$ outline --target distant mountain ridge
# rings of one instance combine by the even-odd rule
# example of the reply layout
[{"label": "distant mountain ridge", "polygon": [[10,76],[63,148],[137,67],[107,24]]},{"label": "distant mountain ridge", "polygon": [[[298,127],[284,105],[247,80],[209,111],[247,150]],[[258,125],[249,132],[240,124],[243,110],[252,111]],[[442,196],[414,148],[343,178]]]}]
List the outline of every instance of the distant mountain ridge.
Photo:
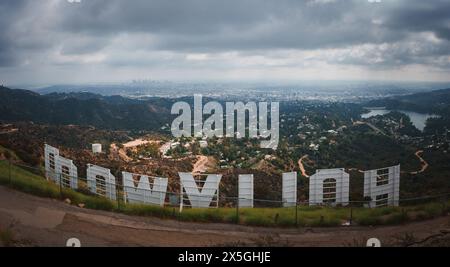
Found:
[{"label": "distant mountain ridge", "polygon": [[32,91],[17,89],[11,89],[4,87],[0,87],[0,121],[8,122],[21,121],[32,121],[38,123],[43,123],[67,125],[67,124],[90,125],[101,128],[110,129],[153,130],[159,130],[162,126],[170,121],[170,108],[173,103],[169,100],[156,98],[143,101],[130,99],[119,96],[105,96],[89,93],[54,93],[46,95],[41,95]]},{"label": "distant mountain ridge", "polygon": [[[0,86],[0,121],[5,122],[30,121],[49,124],[64,125],[72,124],[81,125],[90,125],[100,128],[118,130],[150,130],[159,131],[163,125],[170,124],[173,118],[170,112],[173,102],[181,100],[191,102],[193,98],[185,97],[179,99],[169,98],[151,97],[145,100],[138,100],[115,95],[103,95],[87,92],[53,93],[42,95],[32,91],[17,89],[12,89]],[[450,89],[444,89],[427,92],[386,98],[367,102],[366,106],[377,106],[395,110],[406,110],[424,113],[432,113],[440,115],[440,118],[432,119],[429,130],[438,131],[450,129]]]},{"label": "distant mountain ridge", "polygon": [[55,93],[45,94],[44,96],[48,99],[52,101],[59,101],[69,99],[86,100],[90,100],[95,99],[103,101],[107,103],[114,104],[125,104],[142,103],[139,101],[128,98],[123,97],[118,95],[106,96],[101,95],[88,92],[71,92],[69,93]]},{"label": "distant mountain ridge", "polygon": [[374,100],[367,103],[368,106],[374,106],[386,107],[387,109],[398,110],[406,110],[424,113],[432,113],[441,115],[445,115],[450,114],[450,88],[448,89],[435,90],[430,92],[417,93],[401,96],[385,98],[384,99]]}]

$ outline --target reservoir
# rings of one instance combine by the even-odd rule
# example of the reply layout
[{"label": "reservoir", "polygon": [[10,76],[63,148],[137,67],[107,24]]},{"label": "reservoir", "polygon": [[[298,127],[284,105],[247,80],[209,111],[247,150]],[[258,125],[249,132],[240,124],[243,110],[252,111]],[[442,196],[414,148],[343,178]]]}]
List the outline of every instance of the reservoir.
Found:
[{"label": "reservoir", "polygon": [[[439,117],[438,115],[413,112],[412,111],[396,110],[408,116],[415,127],[421,131],[423,131],[426,125],[426,122],[428,118],[432,118]],[[366,108],[371,111],[360,116],[365,119],[376,116],[381,115],[385,115],[392,111],[387,109],[381,108]]]}]

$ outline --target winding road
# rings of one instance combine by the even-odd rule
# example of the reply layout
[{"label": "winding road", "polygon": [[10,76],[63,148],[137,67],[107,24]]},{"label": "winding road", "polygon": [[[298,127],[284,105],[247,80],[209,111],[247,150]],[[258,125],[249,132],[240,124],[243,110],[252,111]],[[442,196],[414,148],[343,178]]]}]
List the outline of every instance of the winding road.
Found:
[{"label": "winding road", "polygon": [[298,164],[302,175],[307,178],[311,177],[306,173],[306,171],[303,163],[303,159],[304,160],[308,158],[308,155],[306,155],[302,156],[298,161]]},{"label": "winding road", "polygon": [[420,150],[416,152],[415,155],[420,161],[422,165],[421,169],[419,171],[411,172],[409,173],[413,175],[414,175],[425,172],[426,170],[429,166],[429,164],[419,155],[421,154],[425,151],[422,150]]}]

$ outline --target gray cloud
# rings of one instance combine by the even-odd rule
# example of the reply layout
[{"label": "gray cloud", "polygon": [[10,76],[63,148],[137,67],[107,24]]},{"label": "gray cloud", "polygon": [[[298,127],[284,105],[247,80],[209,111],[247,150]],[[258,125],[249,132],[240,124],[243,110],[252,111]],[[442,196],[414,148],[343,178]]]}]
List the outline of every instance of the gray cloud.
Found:
[{"label": "gray cloud", "polygon": [[219,1],[198,0],[186,1],[181,0],[167,1],[99,1],[87,1],[86,3],[73,8],[68,7],[66,3],[62,3],[58,9],[62,9],[60,20],[55,26],[60,30],[78,33],[81,32],[92,35],[123,32],[142,32],[157,35],[154,45],[158,49],[185,50],[209,50],[231,50],[265,48],[294,48],[305,49],[340,46],[368,42],[381,42],[401,38],[398,32],[394,33],[387,29],[381,31],[374,26],[371,19],[373,13],[377,13],[378,7],[363,1],[335,1],[327,2],[286,0],[278,1],[251,0]]},{"label": "gray cloud", "polygon": [[421,32],[427,31],[435,33],[437,37],[444,39],[450,40],[450,2],[445,0],[433,0],[431,1],[407,1],[393,2],[386,11],[385,26],[393,30],[398,31]]},{"label": "gray cloud", "polygon": [[450,64],[450,2],[446,0],[382,0],[379,4],[363,0],[311,0],[307,1],[289,0],[230,0],[226,1],[206,0],[84,0],[80,3],[70,3],[64,0],[27,1],[7,0],[0,3],[0,68],[15,68],[18,72],[17,77],[11,77],[8,70],[8,79],[19,80],[21,68],[41,67],[43,72],[54,67],[74,67],[66,72],[77,72],[85,63],[104,71],[103,77],[114,68],[125,68],[130,76],[133,68],[148,68],[152,71],[159,67],[176,69],[180,72],[185,68],[216,70],[244,68],[248,71],[265,66],[267,70],[285,67],[307,68],[313,65],[350,65],[360,68],[386,69],[412,65],[421,65],[425,67],[447,69]]}]

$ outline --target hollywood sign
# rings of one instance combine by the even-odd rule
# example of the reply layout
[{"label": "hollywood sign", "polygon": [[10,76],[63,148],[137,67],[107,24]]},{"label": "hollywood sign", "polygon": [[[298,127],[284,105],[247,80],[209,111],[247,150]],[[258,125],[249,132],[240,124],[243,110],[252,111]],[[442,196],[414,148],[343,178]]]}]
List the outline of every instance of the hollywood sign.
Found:
[{"label": "hollywood sign", "polygon": [[[349,189],[350,175],[342,169],[321,169],[309,178],[309,205],[320,205],[325,204],[346,206],[349,202]],[[399,206],[400,165],[367,171],[364,172],[364,197],[370,199],[365,207],[394,206]],[[177,200],[181,211],[184,205],[195,208],[207,208],[212,206],[219,207],[219,187],[222,175],[218,174],[208,174],[205,180],[200,181],[195,179],[192,173],[179,172],[181,198]],[[122,172],[123,197],[125,202],[130,203],[150,204],[164,206],[166,198],[168,179],[161,177],[152,177],[145,175]],[[77,169],[72,160],[60,156],[58,149],[46,144],[44,149],[46,178],[66,188],[78,189]],[[87,187],[93,193],[113,200],[117,199],[116,177],[114,177],[109,169],[88,163],[87,168]],[[254,204],[254,178],[252,174],[241,174],[238,178],[238,206],[252,208]],[[282,173],[282,202],[284,207],[297,206],[297,172]]]}]

